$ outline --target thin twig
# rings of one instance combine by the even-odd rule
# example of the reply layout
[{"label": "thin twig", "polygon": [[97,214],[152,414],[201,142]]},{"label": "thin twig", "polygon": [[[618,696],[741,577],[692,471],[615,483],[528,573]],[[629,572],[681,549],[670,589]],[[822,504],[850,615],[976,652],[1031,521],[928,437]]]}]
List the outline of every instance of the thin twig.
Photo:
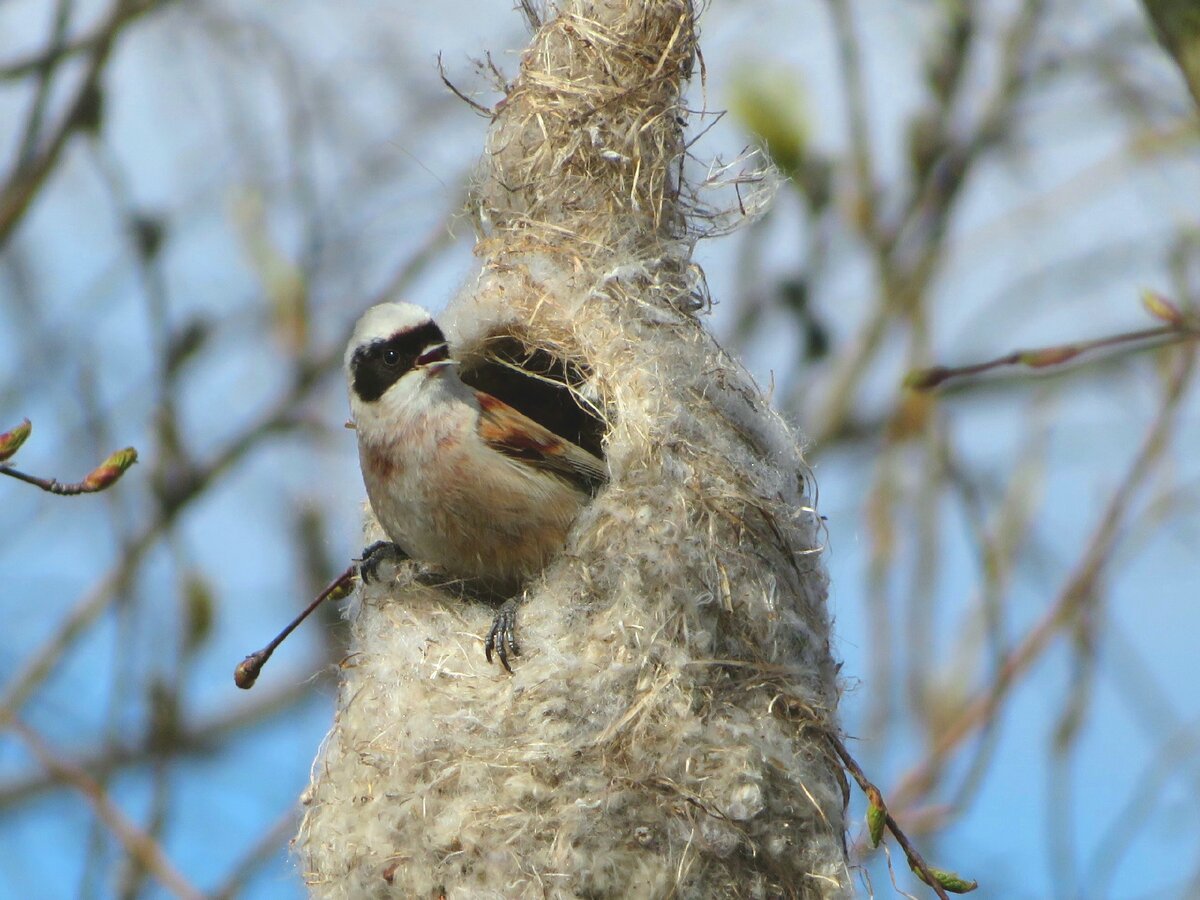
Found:
[{"label": "thin twig", "polygon": [[[42,147],[17,165],[0,187],[0,248],[4,245],[38,194],[42,185],[55,168],[70,137],[78,130],[98,127],[101,111],[101,78],[116,38],[127,25],[139,16],[156,7],[156,3],[133,3],[126,0],[116,0],[91,49],[86,71],[62,118]],[[56,66],[62,57],[52,55]]]},{"label": "thin twig", "polygon": [[212,900],[233,900],[243,892],[245,884],[256,871],[285,845],[290,836],[295,833],[299,814],[293,809],[289,808],[247,851],[241,860],[235,863],[221,886],[209,895]]},{"label": "thin twig", "polygon": [[144,557],[157,542],[162,523],[156,519],[138,535],[126,550],[120,561],[76,606],[63,621],[58,623],[54,632],[31,657],[22,670],[8,682],[0,699],[0,731],[6,727],[37,688],[53,671],[67,649],[92,624],[129,582]]},{"label": "thin twig", "polygon": [[97,782],[85,772],[59,757],[39,735],[21,721],[12,721],[11,727],[48,771],[83,794],[97,816],[119,840],[128,854],[178,897],[200,900],[203,896],[173,865],[158,842],[127,818]]},{"label": "thin twig", "polygon": [[261,670],[281,643],[314,611],[327,599],[344,597],[350,590],[358,571],[358,565],[352,564],[326,586],[309,605],[263,648],[248,655],[235,668],[235,682],[238,687],[247,690],[253,687]]},{"label": "thin twig", "polygon": [[[34,97],[29,106],[22,132],[19,151],[16,158],[17,170],[27,166],[35,151],[57,69],[57,64],[38,70]],[[72,0],[57,0],[53,21],[50,45],[52,53],[63,45],[73,7]]]},{"label": "thin twig", "polygon": [[866,94],[861,46],[856,29],[850,1],[846,0],[830,0],[827,4],[834,27],[838,56],[839,75],[844,93],[851,144],[851,155],[855,179],[858,209],[855,223],[873,243],[880,239],[875,168],[870,131],[869,100]]},{"label": "thin twig", "polygon": [[1196,353],[1182,353],[1170,381],[1157,417],[1119,485],[1114,491],[1079,562],[1054,602],[1041,618],[1006,656],[993,681],[963,705],[959,714],[942,729],[925,759],[905,776],[894,794],[897,803],[905,807],[928,790],[950,753],[981,726],[991,720],[1005,697],[1088,600],[1112,556],[1124,522],[1132,507],[1131,499],[1153,472],[1175,426],[1182,398],[1195,370]]},{"label": "thin twig", "polygon": [[[74,758],[72,764],[100,781],[117,772],[141,766],[167,755],[173,758],[202,756],[213,752],[224,740],[234,737],[249,727],[260,727],[276,718],[291,715],[296,706],[315,697],[311,679],[287,683],[271,690],[260,689],[255,695],[216,714],[181,722],[165,739],[141,735]],[[0,809],[7,808],[60,787],[61,783],[48,773],[30,772],[0,783]],[[317,677],[327,677],[323,671]]]},{"label": "thin twig", "polygon": [[79,482],[67,483],[60,482],[55,479],[38,477],[18,470],[6,464],[0,463],[0,474],[8,476],[20,481],[36,486],[47,492],[61,496],[72,496],[100,492],[112,486],[130,466],[138,460],[135,448],[130,447],[111,455],[108,459]]},{"label": "thin twig", "polygon": [[1023,366],[1039,369],[1059,365],[1102,349],[1125,345],[1138,345],[1138,350],[1152,350],[1180,342],[1200,339],[1200,327],[1165,325],[1085,341],[1016,350],[983,362],[954,367],[938,366],[911,372],[905,379],[906,386],[916,390],[929,390],[939,386],[950,379],[971,376],[1010,366]]},{"label": "thin twig", "polygon": [[470,98],[460,90],[449,80],[444,67],[442,59],[442,54],[439,52],[437,56],[437,62],[439,75],[443,83],[454,95],[480,113],[490,119],[495,118],[495,112],[487,107]]},{"label": "thin twig", "polygon": [[[818,447],[840,430],[851,412],[861,383],[899,315],[920,307],[944,257],[951,218],[977,164],[1004,138],[1006,123],[1026,93],[1032,70],[1026,56],[1045,14],[1045,0],[1027,0],[1003,40],[999,84],[985,112],[966,137],[954,138],[953,113],[967,67],[964,60],[953,58],[971,50],[971,42],[954,42],[945,51],[950,57],[931,60],[930,65],[945,63],[951,79],[942,86],[937,107],[933,111],[936,131],[934,143],[940,148],[937,160],[923,171],[921,181],[904,203],[896,225],[864,232],[879,282],[878,301],[849,349],[836,360],[810,436]],[[844,3],[836,2],[834,12]]]},{"label": "thin twig", "polygon": [[[947,893],[933,873],[930,867],[905,834],[889,811],[885,811],[885,819],[887,827],[906,854],[909,864],[936,893],[941,900],[949,900]],[[882,796],[879,790],[866,776],[861,767],[850,753],[840,738],[831,730],[827,729],[825,735],[843,765],[852,775],[862,791],[870,797],[878,797]]]}]

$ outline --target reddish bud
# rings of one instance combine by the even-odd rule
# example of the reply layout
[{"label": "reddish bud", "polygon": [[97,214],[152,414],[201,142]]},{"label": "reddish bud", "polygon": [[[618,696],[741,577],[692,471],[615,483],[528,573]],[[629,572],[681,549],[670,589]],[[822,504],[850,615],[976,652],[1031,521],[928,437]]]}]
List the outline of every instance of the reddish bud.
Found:
[{"label": "reddish bud", "polygon": [[4,462],[13,456],[30,435],[32,427],[30,420],[26,418],[20,424],[9,431],[0,434],[0,462]]},{"label": "reddish bud", "polygon": [[238,688],[248,690],[253,687],[263,667],[273,651],[261,650],[247,656],[235,669],[235,683]]},{"label": "reddish bud", "polygon": [[84,489],[89,492],[102,490],[114,484],[137,460],[137,452],[135,448],[127,447],[112,454],[102,463],[86,476],[83,482]]}]

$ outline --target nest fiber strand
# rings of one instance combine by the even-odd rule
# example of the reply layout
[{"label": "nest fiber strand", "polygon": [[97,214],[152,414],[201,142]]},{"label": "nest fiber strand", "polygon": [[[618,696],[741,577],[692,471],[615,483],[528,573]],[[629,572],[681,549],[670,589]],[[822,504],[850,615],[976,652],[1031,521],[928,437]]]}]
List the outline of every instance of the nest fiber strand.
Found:
[{"label": "nest fiber strand", "polygon": [[576,898],[747,898],[851,896],[843,842],[844,787],[821,734],[834,725],[837,691],[819,550],[821,534],[797,442],[741,368],[716,345],[697,319],[705,295],[689,251],[699,209],[683,180],[682,90],[695,61],[694,9],[683,1],[563,3],[538,30],[492,126],[474,200],[481,225],[481,273],[447,310],[448,331],[465,366],[485,358],[497,333],[570,364],[577,401],[602,415],[611,484],[583,511],[561,556],[526,591],[518,625],[523,650],[511,676],[484,661],[480,643],[495,610],[419,583],[416,565],[360,592],[350,609],[353,649],[343,665],[336,718],[314,768],[296,849],[312,894],[319,897]]}]

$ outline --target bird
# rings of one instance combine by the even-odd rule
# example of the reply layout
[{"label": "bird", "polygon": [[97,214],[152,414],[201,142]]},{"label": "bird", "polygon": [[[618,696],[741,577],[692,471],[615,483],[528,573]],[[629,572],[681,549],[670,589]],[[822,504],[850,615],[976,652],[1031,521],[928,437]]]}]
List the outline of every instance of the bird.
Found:
[{"label": "bird", "polygon": [[436,566],[453,578],[478,580],[506,599],[484,643],[489,663],[494,649],[509,672],[508,653],[519,654],[515,636],[516,594],[524,583],[539,573],[562,548],[577,514],[609,477],[602,459],[541,425],[494,396],[463,382],[443,331],[424,308],[410,303],[390,302],[370,307],[355,324],[344,358],[353,428],[357,437],[360,467],[370,505],[388,539],[364,549],[360,572],[369,581],[380,559],[398,555]]}]

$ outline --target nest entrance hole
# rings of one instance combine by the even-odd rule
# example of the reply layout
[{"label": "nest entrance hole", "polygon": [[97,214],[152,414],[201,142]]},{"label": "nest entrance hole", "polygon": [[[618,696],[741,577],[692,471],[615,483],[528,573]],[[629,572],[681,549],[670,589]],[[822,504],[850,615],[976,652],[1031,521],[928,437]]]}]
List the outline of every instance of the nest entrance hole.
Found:
[{"label": "nest entrance hole", "polygon": [[606,426],[600,413],[586,404],[577,394],[587,380],[588,372],[584,365],[558,357],[544,349],[532,347],[518,335],[511,332],[501,332],[489,336],[463,354],[460,364],[460,376],[465,383],[498,398],[558,435],[603,459],[603,442]]}]

